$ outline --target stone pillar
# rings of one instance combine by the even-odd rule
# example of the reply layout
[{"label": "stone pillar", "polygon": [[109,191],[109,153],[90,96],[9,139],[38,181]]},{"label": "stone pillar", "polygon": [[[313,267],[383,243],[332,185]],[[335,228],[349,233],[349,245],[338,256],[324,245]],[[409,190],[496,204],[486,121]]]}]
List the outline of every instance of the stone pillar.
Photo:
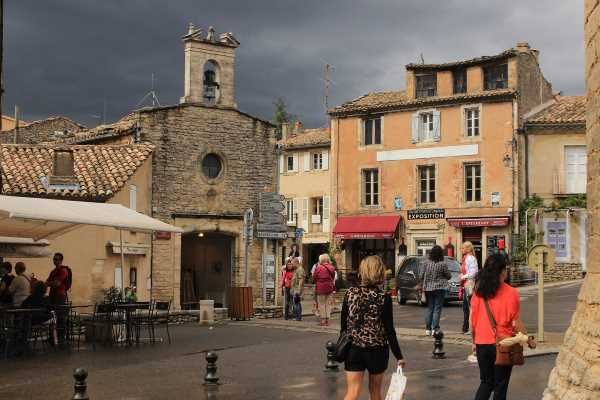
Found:
[{"label": "stone pillar", "polygon": [[551,373],[548,386],[543,396],[544,400],[597,399],[600,392],[600,100],[600,0],[585,0],[585,29],[587,112],[586,118],[588,157],[588,211],[589,215],[588,230],[587,275],[579,295],[576,310],[566,336],[555,366]]}]

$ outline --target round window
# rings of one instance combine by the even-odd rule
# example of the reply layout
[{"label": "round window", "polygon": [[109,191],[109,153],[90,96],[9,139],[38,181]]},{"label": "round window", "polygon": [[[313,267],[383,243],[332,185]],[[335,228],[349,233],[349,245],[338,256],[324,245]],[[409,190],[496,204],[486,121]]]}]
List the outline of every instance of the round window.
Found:
[{"label": "round window", "polygon": [[214,179],[218,177],[221,172],[222,168],[222,163],[220,157],[215,154],[211,153],[205,156],[202,162],[202,170],[205,176],[210,179]]}]

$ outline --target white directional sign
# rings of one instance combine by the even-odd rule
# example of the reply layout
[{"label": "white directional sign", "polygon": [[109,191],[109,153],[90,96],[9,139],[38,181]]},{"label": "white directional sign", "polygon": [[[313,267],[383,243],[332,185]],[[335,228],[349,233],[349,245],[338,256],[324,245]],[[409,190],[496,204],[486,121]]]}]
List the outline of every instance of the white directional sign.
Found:
[{"label": "white directional sign", "polygon": [[272,232],[258,231],[256,235],[258,238],[275,239],[285,239],[288,237],[286,232]]},{"label": "white directional sign", "polygon": [[279,213],[273,213],[265,214],[267,213],[263,213],[259,216],[259,220],[258,222],[262,224],[284,224],[284,215]]},{"label": "white directional sign", "polygon": [[264,202],[259,203],[259,209],[260,215],[264,214],[265,213],[280,213],[284,211],[285,207],[283,203],[278,201],[279,202],[275,202],[263,203]]}]

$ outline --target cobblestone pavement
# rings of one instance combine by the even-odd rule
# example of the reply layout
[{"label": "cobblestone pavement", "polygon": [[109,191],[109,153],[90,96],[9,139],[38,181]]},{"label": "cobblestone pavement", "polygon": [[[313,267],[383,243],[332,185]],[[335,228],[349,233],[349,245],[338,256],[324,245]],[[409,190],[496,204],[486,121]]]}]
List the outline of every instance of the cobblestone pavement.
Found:
[{"label": "cobblestone pavement", "polygon": [[[0,399],[70,399],[73,392],[72,370],[76,367],[85,367],[89,372],[88,384],[90,399],[201,399],[208,398],[202,380],[205,369],[205,354],[207,350],[217,349],[219,356],[218,366],[222,384],[210,398],[217,399],[263,400],[274,399],[342,399],[345,385],[343,372],[324,373],[325,355],[324,342],[337,338],[335,333],[293,329],[278,329],[229,323],[210,328],[193,325],[178,326],[172,330],[174,342],[128,348],[98,348],[96,352],[86,348],[78,352],[50,352],[19,360],[2,361],[2,378],[0,382]],[[447,360],[435,360],[431,358],[432,342],[403,339],[401,343],[408,365],[408,399],[433,399],[441,394],[453,400],[471,399],[478,383],[478,368],[465,360],[468,350],[464,345],[446,344]],[[511,399],[531,399],[540,398],[555,356],[528,358],[527,365],[516,370],[511,388]],[[393,370],[392,359],[385,380],[386,386]]]}]

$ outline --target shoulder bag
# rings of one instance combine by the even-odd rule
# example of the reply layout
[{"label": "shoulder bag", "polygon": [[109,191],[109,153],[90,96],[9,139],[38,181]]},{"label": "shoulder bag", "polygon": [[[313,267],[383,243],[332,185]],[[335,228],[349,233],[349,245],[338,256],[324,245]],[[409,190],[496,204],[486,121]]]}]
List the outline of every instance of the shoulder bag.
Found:
[{"label": "shoulder bag", "polygon": [[348,352],[350,348],[351,344],[351,340],[349,335],[347,331],[342,331],[337,341],[336,346],[334,357],[337,362],[343,362],[346,360]]},{"label": "shoulder bag", "polygon": [[496,356],[495,365],[500,366],[506,366],[523,365],[524,363],[523,346],[518,343],[507,346],[499,344],[500,338],[498,338],[496,321],[492,313],[487,299],[484,299],[486,310],[496,338]]}]

